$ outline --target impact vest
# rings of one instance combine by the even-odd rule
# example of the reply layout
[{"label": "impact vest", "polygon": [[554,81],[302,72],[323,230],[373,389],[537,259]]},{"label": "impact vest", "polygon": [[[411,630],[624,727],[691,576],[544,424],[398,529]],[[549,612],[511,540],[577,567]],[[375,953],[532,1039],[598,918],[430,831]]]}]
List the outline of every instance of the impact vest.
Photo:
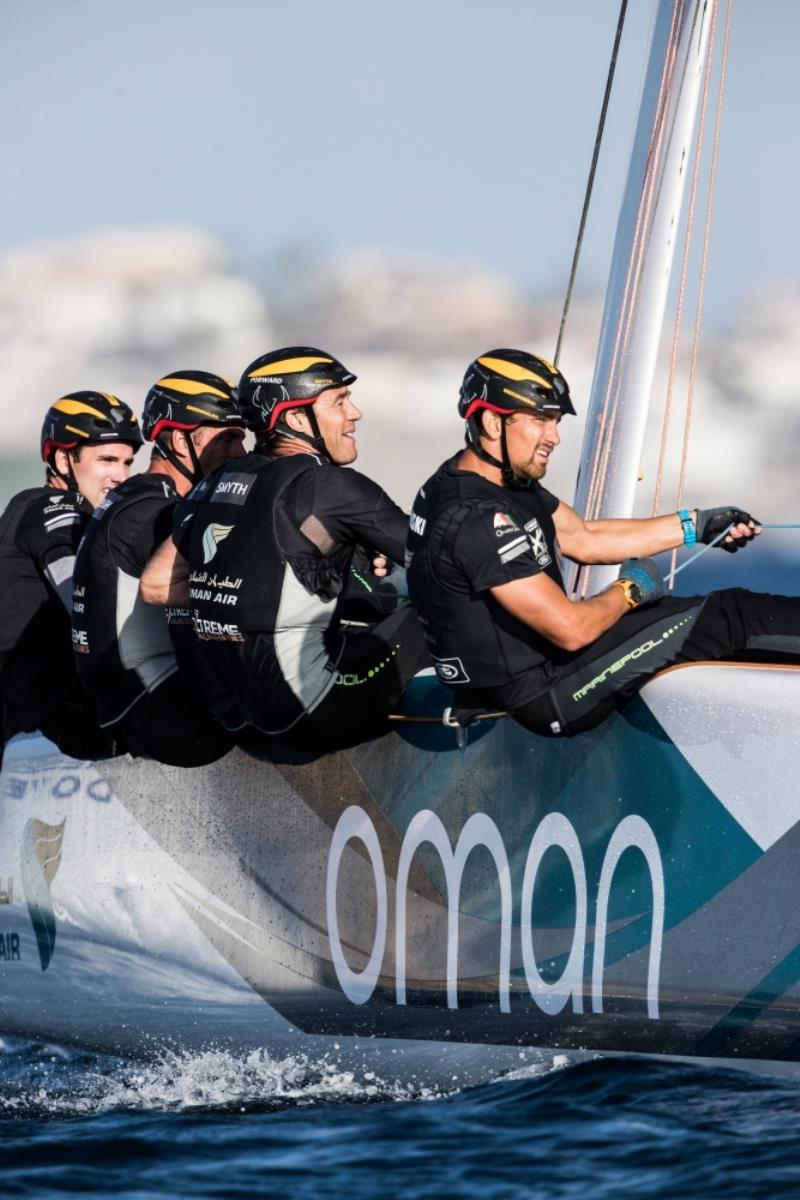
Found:
[{"label": "impact vest", "polygon": [[[289,561],[277,535],[278,505],[288,486],[304,472],[331,468],[312,455],[303,453],[272,460],[254,454],[222,468],[192,492],[176,514],[176,540],[181,542],[180,525],[183,513],[190,519],[188,549],[190,600],[196,639],[195,652],[205,664],[204,675],[234,695],[242,717],[267,733],[282,733],[318,704],[334,683],[336,651],[327,636],[336,612],[338,597],[354,547],[338,545],[326,559],[321,573],[319,549],[297,529],[293,534],[300,546]],[[332,589],[319,586],[321,576],[340,580]],[[223,711],[211,697],[211,711]]]},{"label": "impact vest", "polygon": [[91,511],[81,496],[74,491],[41,486],[21,492],[10,500],[0,519],[0,572],[3,584],[0,594],[0,693],[23,729],[34,729],[41,716],[64,691],[78,685],[71,648],[68,610],[57,593],[62,587],[68,589],[77,547]]},{"label": "impact vest", "polygon": [[412,601],[417,608],[434,665],[442,682],[455,689],[501,689],[530,674],[531,696],[546,689],[551,672],[548,662],[553,646],[507,612],[487,591],[475,591],[458,563],[454,545],[457,535],[467,536],[471,516],[481,506],[499,504],[523,532],[542,569],[564,591],[557,555],[555,528],[544,490],[535,482],[523,491],[502,488],[474,473],[455,468],[457,456],[443,465],[418,493],[410,516],[408,542],[408,584]]},{"label": "impact vest", "polygon": [[177,670],[164,608],[144,604],[138,594],[140,579],[119,568],[114,558],[114,523],[123,511],[146,499],[162,497],[164,506],[174,506],[178,498],[173,483],[166,475],[135,475],[108,494],[93,513],[77,557],[73,578],[73,611],[72,638],[79,678],[96,703],[102,728],[121,720],[140,697],[154,690]]}]

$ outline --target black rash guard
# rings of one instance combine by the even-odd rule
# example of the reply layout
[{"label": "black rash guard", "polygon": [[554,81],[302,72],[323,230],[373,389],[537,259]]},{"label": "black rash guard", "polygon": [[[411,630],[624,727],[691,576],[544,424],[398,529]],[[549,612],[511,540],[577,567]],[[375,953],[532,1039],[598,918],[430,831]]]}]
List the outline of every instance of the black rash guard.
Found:
[{"label": "black rash guard", "polygon": [[71,647],[69,611],[75,554],[92,509],[78,492],[42,487],[25,490],[12,499],[0,518],[0,571],[3,580],[0,589],[0,686],[9,726],[28,731],[36,729],[43,714],[56,704],[63,693],[76,688],[77,680]]}]

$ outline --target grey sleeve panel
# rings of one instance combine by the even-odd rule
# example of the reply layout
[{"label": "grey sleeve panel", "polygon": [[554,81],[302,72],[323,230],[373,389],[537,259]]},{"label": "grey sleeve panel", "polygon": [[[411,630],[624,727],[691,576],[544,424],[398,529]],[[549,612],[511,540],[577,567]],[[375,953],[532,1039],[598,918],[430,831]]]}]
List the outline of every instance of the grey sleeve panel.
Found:
[{"label": "grey sleeve panel", "polygon": [[48,581],[56,592],[71,618],[72,612],[72,580],[75,561],[75,555],[60,557],[47,565],[44,572]]}]

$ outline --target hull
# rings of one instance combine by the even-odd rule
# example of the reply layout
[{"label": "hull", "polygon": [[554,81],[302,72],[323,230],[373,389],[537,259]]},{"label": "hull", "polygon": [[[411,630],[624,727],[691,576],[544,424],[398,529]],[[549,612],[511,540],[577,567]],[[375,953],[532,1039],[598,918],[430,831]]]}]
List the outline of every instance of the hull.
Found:
[{"label": "hull", "polygon": [[[506,720],[479,722],[460,747],[453,731],[434,721],[410,721],[380,740],[312,762],[262,762],[237,750],[213,766],[187,771],[127,757],[96,764],[67,760],[41,737],[17,739],[6,749],[0,801],[0,1022],[3,1031],[134,1055],[213,1046],[324,1056],[409,1079],[471,1082],[563,1052],[650,1053],[792,1063],[800,1060],[800,668],[701,663],[665,672],[606,726],[568,741],[539,739]],[[419,715],[440,713],[446,699],[434,681],[418,679],[410,703]]]}]

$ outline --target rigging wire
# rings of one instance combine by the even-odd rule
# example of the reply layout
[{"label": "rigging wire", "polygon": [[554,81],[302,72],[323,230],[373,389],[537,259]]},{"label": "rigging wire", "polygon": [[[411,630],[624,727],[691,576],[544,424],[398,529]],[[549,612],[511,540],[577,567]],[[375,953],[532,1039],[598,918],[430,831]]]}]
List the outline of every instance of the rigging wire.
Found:
[{"label": "rigging wire", "polygon": [[604,129],[628,1],[622,0],[597,131],[572,262],[568,285],[554,355],[554,365],[558,366],[566,322],[570,306],[585,229]]},{"label": "rigging wire", "polygon": [[728,0],[720,72],[720,79],[715,118],[715,127],[709,178],[697,304],[691,354],[684,437],[677,500],[677,508],[682,507],[685,486],[689,439],[693,412],[694,389],[707,270],[714,194],[717,170],[723,100],[726,80],[733,0]]},{"label": "rigging wire", "polygon": [[675,380],[681,337],[685,299],[690,260],[701,165],[703,156],[707,108],[712,74],[718,10],[715,4],[712,14],[699,115],[690,192],[684,236],[680,279],[674,319],[670,362],[667,379],[667,387],[655,480],[652,509],[652,516],[658,515],[669,440],[669,427],[672,410]]},{"label": "rigging wire", "polygon": [[[680,6],[676,5],[673,10],[668,39],[669,50],[663,66],[650,140],[642,183],[642,197],[636,219],[630,253],[627,265],[623,293],[603,399],[595,433],[584,519],[598,519],[607,472],[611,438],[616,421],[621,382],[621,367],[629,341],[646,248],[645,233],[653,206],[657,200],[659,190],[658,169],[662,163],[668,95],[676,62],[676,39]],[[588,590],[590,568],[578,567],[573,577],[572,593],[584,598]],[[670,129],[667,146],[673,136]]]}]

